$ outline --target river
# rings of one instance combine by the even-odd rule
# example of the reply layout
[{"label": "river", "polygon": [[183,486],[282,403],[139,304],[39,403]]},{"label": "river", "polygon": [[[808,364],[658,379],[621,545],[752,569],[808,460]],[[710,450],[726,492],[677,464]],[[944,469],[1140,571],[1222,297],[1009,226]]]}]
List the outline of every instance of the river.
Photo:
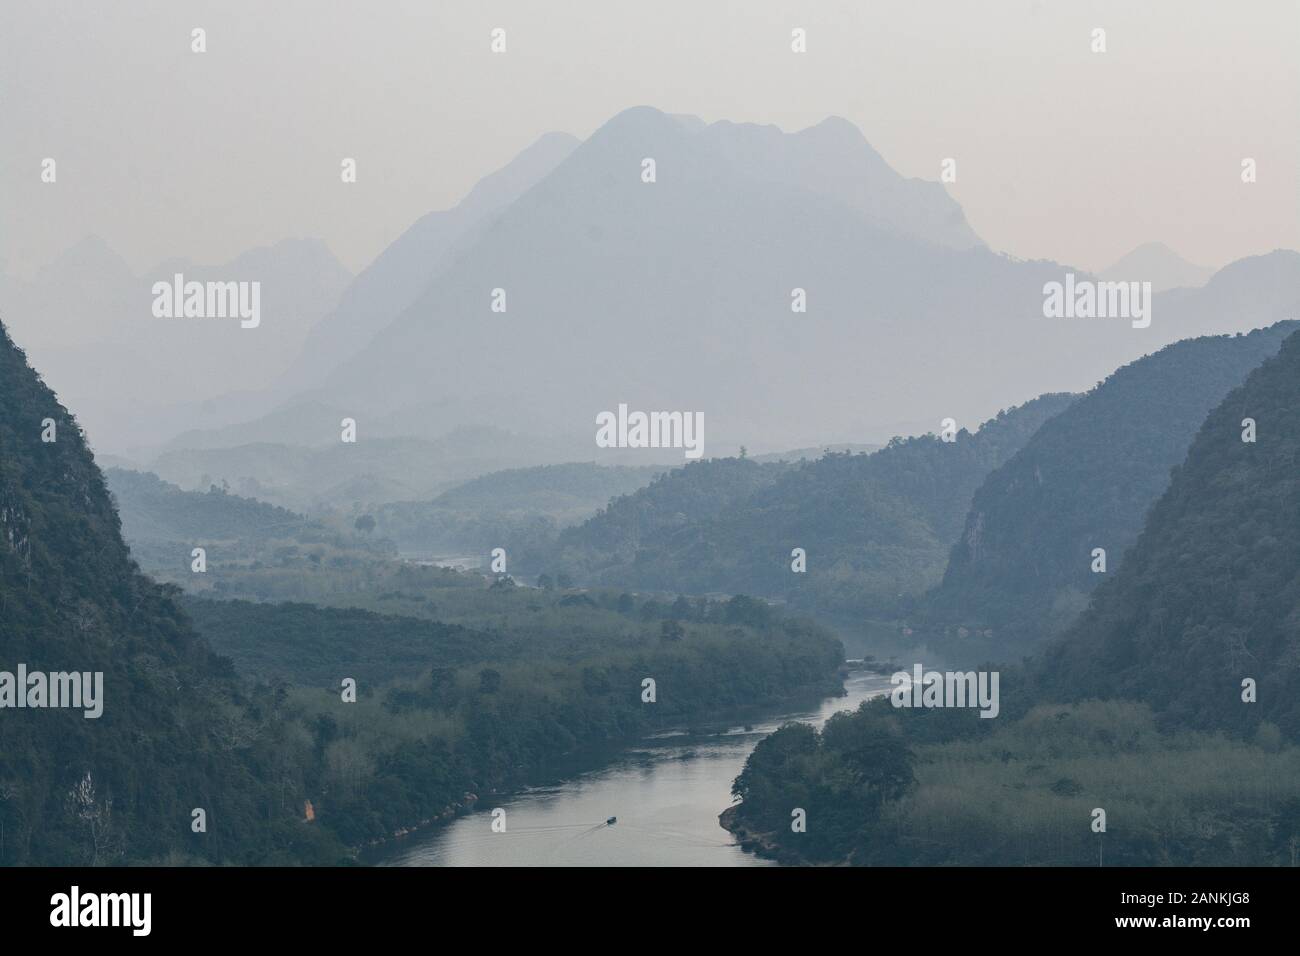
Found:
[{"label": "river", "polygon": [[[855,671],[845,683],[846,696],[825,699],[816,710],[778,714],[748,730],[738,726],[724,734],[699,737],[678,733],[645,739],[606,766],[555,785],[533,788],[480,807],[448,824],[412,836],[388,848],[377,863],[386,866],[751,866],[772,864],[742,851],[718,824],[717,815],[731,804],[730,787],[757,742],[786,722],[801,721],[820,726],[835,712],[855,709],[863,701],[889,692],[889,676]],[[492,832],[493,809],[504,809],[505,832]],[[618,817],[614,825],[604,825],[609,817]]]}]

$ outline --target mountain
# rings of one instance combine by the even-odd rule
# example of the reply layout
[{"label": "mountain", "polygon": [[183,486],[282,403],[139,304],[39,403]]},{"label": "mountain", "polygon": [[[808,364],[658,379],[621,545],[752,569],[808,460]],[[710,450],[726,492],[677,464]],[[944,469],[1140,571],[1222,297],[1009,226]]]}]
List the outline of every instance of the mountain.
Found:
[{"label": "mountain", "polygon": [[308,519],[285,509],[213,487],[205,492],[187,491],[150,474],[110,467],[103,474],[121,521],[123,536],[135,548],[138,543],[187,542],[197,545],[213,540],[259,542],[300,533],[309,525]]},{"label": "mountain", "polygon": [[827,445],[794,449],[754,456],[754,460],[760,462],[792,462],[807,459],[814,460],[820,458],[829,453],[872,453],[884,446],[876,444],[864,443],[835,443]]},{"label": "mountain", "polygon": [[341,442],[342,411],[314,413],[299,433],[302,444],[255,442],[230,448],[168,450],[148,464],[152,471],[183,488],[204,490],[223,481],[238,493],[300,511],[314,511],[322,508],[363,506],[431,498],[457,484],[492,472],[538,463],[563,463],[588,450],[577,442],[563,443],[488,427],[459,427],[434,440],[375,437],[369,430],[382,424],[363,415],[357,423],[357,442]]},{"label": "mountain", "polygon": [[374,508],[375,537],[391,541],[410,556],[470,558],[456,563],[486,567],[490,553],[497,547],[506,549],[513,569],[536,570],[553,548],[560,529],[582,522],[602,509],[611,499],[637,491],[667,469],[656,466],[626,467],[577,462],[495,471],[456,485],[428,501],[391,501]]},{"label": "mountain", "polygon": [[[743,445],[756,458],[787,449],[883,441],[935,428],[946,416],[977,423],[1029,395],[1088,388],[1117,367],[1181,338],[1258,328],[1294,315],[1300,304],[1300,255],[1283,250],[1231,264],[1201,288],[1154,293],[1150,328],[1134,328],[1130,319],[1044,319],[1044,286],[1080,269],[1001,256],[980,243],[942,186],[899,177],[851,124],[834,118],[801,132],[672,116],[641,106],[617,115],[579,145],[564,137],[548,144],[485,213],[460,232],[456,209],[416,227],[355,282],[335,314],[324,321],[282,389],[188,407],[192,428],[134,462],[190,488],[203,473],[278,483],[248,456],[252,446],[275,446],[274,458],[307,457],[288,449],[334,443],[343,416],[365,423],[362,442],[400,438],[441,444],[436,478],[399,458],[400,444],[372,448],[365,474],[334,483],[313,472],[311,495],[294,497],[237,485],[240,491],[293,507],[424,499],[486,470],[590,459],[627,465],[683,463],[680,449],[596,448],[595,417],[624,403],[634,410],[702,413],[706,458],[734,454]],[[450,434],[461,427],[525,437],[528,445],[563,453],[497,455],[475,472]],[[806,290],[807,312],[792,312],[793,289]],[[642,162],[655,160],[655,182],[642,182]],[[504,290],[506,312],[491,310],[497,289]]]},{"label": "mountain", "polygon": [[[258,763],[268,736],[233,684],[231,667],[196,635],[168,591],[142,576],[131,561],[112,502],[77,422],[36,375],[0,324],[0,671],[102,673],[101,715],[87,718],[83,708],[30,707],[4,710],[0,722],[0,862],[7,864],[98,864],[201,857],[213,861],[245,861],[255,843],[262,859],[281,859],[283,829],[295,825],[272,798]],[[191,830],[193,808],[204,808],[211,826],[202,835]]]},{"label": "mountain", "polygon": [[[1124,697],[1148,703],[1170,727],[1215,729],[1258,734],[1264,722],[1272,723],[1290,740],[1300,739],[1300,535],[1300,333],[1292,333],[1279,349],[1210,412],[1115,577],[1096,591],[1091,607],[1066,635],[1046,652],[1040,669],[1043,686],[1057,698]],[[1256,682],[1257,703],[1243,703],[1243,681]],[[1256,421],[1256,442],[1243,441],[1243,420]]]},{"label": "mountain", "polygon": [[1138,246],[1109,267],[1097,274],[1100,279],[1116,281],[1150,281],[1155,292],[1176,288],[1192,288],[1202,286],[1214,273],[1213,269],[1193,264],[1185,260],[1163,243],[1153,242]]},{"label": "mountain", "polygon": [[[832,635],[746,599],[692,606],[686,621],[666,618],[666,606],[624,604],[618,595],[562,595],[412,566],[394,568],[400,587],[424,592],[405,605],[414,613],[432,614],[428,584],[462,593],[492,625],[488,631],[344,607],[185,600],[195,623],[178,607],[178,589],[159,586],[139,573],[124,544],[113,502],[77,423],[33,371],[0,325],[0,704],[0,862],[6,865],[215,864],[338,864],[356,859],[348,850],[454,813],[477,797],[551,779],[578,753],[599,754],[668,727],[733,717],[742,705],[770,708],[834,691],[844,648]],[[139,476],[118,476],[119,485],[151,506],[162,533],[199,531],[226,520],[243,532],[250,520],[282,518],[258,503],[226,501],[220,492],[201,502]],[[26,708],[13,708],[14,682],[26,674],[102,674],[102,691],[75,707],[44,707],[39,682],[22,679]],[[664,710],[646,708],[637,689],[647,668],[660,682]],[[247,670],[240,674],[195,631],[196,625],[224,644]],[[355,704],[340,697],[340,675],[357,675],[362,683]]]},{"label": "mountain", "polygon": [[[1073,395],[1047,395],[1001,414],[972,433],[962,429],[951,443],[932,435],[897,440],[873,454],[833,454],[798,464],[761,464],[747,459],[724,459],[691,464],[660,478],[641,491],[618,500],[584,524],[561,533],[552,566],[582,582],[691,593],[722,591],[783,598],[816,611],[879,610],[939,579],[948,549],[957,536],[974,490],[991,470],[1014,454],[1044,422],[1070,404]],[[808,570],[799,574],[792,569],[792,549],[804,549]]]},{"label": "mountain", "polygon": [[511,555],[550,544],[560,528],[582,522],[604,507],[610,499],[635,492],[667,469],[655,466],[634,467],[597,465],[592,463],[566,463],[490,473],[455,486],[430,500],[387,503],[375,511],[376,534],[391,539],[403,550],[486,555],[495,547],[505,547]]},{"label": "mountain", "polygon": [[502,168],[480,180],[456,207],[423,215],[351,283],[332,312],[315,327],[286,375],[281,389],[316,387],[333,368],[362,348],[411,303],[493,217],[549,173],[575,149],[579,141],[567,133],[547,133]]},{"label": "mountain", "polygon": [[[291,239],[248,251],[223,264],[203,265],[184,260],[165,260],[138,277],[100,240],[92,237],[78,244],[42,270],[30,283],[9,278],[0,284],[0,310],[23,317],[12,332],[63,399],[83,411],[84,424],[97,447],[124,450],[136,444],[154,443],[180,420],[192,422],[196,419],[173,412],[209,402],[227,393],[266,388],[275,382],[300,350],[312,326],[332,308],[351,276],[320,240]],[[259,283],[259,325],[243,329],[239,318],[159,318],[153,314],[155,282],[171,284],[178,273],[187,281]]]},{"label": "mountain", "polygon": [[515,469],[491,473],[456,486],[433,500],[434,506],[459,511],[497,510],[526,510],[552,516],[562,522],[570,522],[577,516],[586,517],[613,497],[628,494],[646,485],[665,469],[656,467],[601,466],[584,462]]},{"label": "mountain", "polygon": [[759,189],[775,186],[805,190],[851,207],[868,221],[891,232],[954,249],[984,248],[984,244],[968,225],[961,208],[938,182],[904,178],[895,172],[850,121],[832,115],[817,125],[787,135],[776,127],[722,121],[707,125],[691,118],[682,125],[700,139],[700,149],[711,152],[720,165],[746,179],[751,187]]},{"label": "mountain", "polygon": [[10,335],[30,349],[50,348],[74,342],[99,342],[112,338],[104,317],[128,315],[141,293],[139,279],[128,264],[99,236],[91,235],[83,238],[40,269],[32,279],[26,280],[0,272],[0,307],[9,318]]},{"label": "mountain", "polygon": [[[661,584],[642,581],[632,568],[640,558],[643,544],[669,538],[678,530],[705,522],[718,513],[748,500],[755,492],[772,484],[791,466],[785,463],[760,463],[748,458],[716,458],[697,461],[662,475],[638,491],[614,499],[581,525],[566,530],[559,538],[553,555],[546,556],[544,570],[569,574],[584,582],[614,583],[655,588]],[[709,591],[702,583],[690,593]]]},{"label": "mountain", "polygon": [[[318,389],[328,372],[360,349],[409,305],[465,244],[484,230],[496,214],[553,169],[577,145],[577,140],[565,133],[546,134],[502,168],[483,178],[455,208],[427,213],[388,246],[373,263],[357,275],[337,299],[337,305],[314,325],[283,374],[260,390],[230,392],[213,399],[180,403],[157,414],[155,431],[136,442],[144,448],[136,455],[142,461],[176,450],[226,448],[255,443],[280,444],[321,444],[341,418],[358,410],[338,408],[331,393]],[[385,437],[441,438],[445,432],[390,426],[381,431]],[[407,424],[420,416],[418,408],[402,416]]]},{"label": "mountain", "polygon": [[[465,245],[410,306],[329,376],[323,394],[407,434],[431,437],[465,422],[593,443],[595,417],[626,402],[631,409],[700,411],[706,418],[706,448],[746,446],[755,454],[847,440],[885,440],[889,421],[933,423],[954,414],[979,421],[1026,394],[1088,387],[1120,364],[1189,334],[1243,330],[1285,318],[1300,285],[1300,254],[1277,254],[1273,275],[1259,268],[1250,280],[1156,295],[1150,328],[1134,328],[1131,319],[1045,319],[1043,286],[1073,270],[1053,263],[1016,261],[986,249],[959,228],[904,229],[903,222],[948,222],[960,212],[938,188],[908,187],[846,122],[832,121],[799,133],[727,123],[693,124],[646,107],[614,116]],[[1222,311],[1230,286],[1243,294],[1245,310]],[[875,195],[899,196],[895,212],[868,201]],[[794,289],[806,290],[807,312],[792,312]],[[655,182],[642,181],[645,159],[655,160]],[[505,312],[491,309],[496,288],[505,293]]]},{"label": "mountain", "polygon": [[[960,539],[953,548],[942,584],[924,600],[921,614],[926,632],[944,631],[954,649],[969,643],[968,653],[1016,656],[1069,625],[1086,604],[1089,592],[1107,576],[1091,570],[1093,548],[1106,549],[1108,574],[1113,574],[1141,529],[1149,509],[1168,485],[1170,470],[1182,462],[1207,413],[1277,349],[1298,323],[1286,322],[1242,336],[1203,337],[1180,342],[1119,369],[1073,405],[1043,425],[1016,455],[991,474],[975,493]],[[963,626],[968,634],[992,630],[991,638],[954,637]]]},{"label": "mountain", "polygon": [[[319,324],[286,379],[288,384],[313,385],[365,345],[396,318],[489,227],[493,219],[565,161],[581,144],[569,134],[550,132],[500,170],[482,179],[456,208],[426,214],[359,275],[340,301],[338,309]],[[772,175],[779,181],[813,183],[819,192],[851,204],[874,220],[910,235],[961,249],[982,245],[966,223],[960,208],[938,184],[899,178],[851,124],[836,118],[788,138],[774,128],[723,123],[702,129],[702,135],[713,140],[737,170],[750,170],[753,154],[761,157],[757,167],[764,171],[751,185],[761,188]],[[832,154],[835,164],[817,163],[817,155]]]},{"label": "mountain", "polygon": [[1271,325],[1278,321],[1296,318],[1300,311],[1300,253],[1284,248],[1264,254],[1245,258],[1228,264],[1216,272],[1200,289],[1171,289],[1156,297],[1157,314],[1173,314],[1177,320],[1176,333],[1158,344],[1165,345],[1184,338],[1246,331]]}]

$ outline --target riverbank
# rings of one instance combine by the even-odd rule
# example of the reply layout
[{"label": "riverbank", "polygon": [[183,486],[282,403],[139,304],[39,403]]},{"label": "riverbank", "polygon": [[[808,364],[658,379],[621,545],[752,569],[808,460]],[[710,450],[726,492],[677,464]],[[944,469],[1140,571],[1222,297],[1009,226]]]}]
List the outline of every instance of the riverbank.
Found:
[{"label": "riverbank", "polygon": [[754,831],[745,826],[739,815],[740,805],[736,804],[728,808],[718,815],[719,825],[733,836],[740,848],[761,858],[771,860],[783,866],[804,866],[813,865],[807,860],[787,848],[781,846],[773,838],[772,834]]},{"label": "riverbank", "polygon": [[[888,678],[854,669],[832,694],[796,701],[782,709],[770,706],[758,717],[751,708],[720,714],[711,726],[695,719],[690,727],[666,728],[638,739],[600,765],[552,783],[522,788],[507,795],[481,796],[475,808],[366,854],[365,862],[391,866],[669,866],[745,867],[777,865],[774,860],[746,851],[718,820],[718,808],[729,804],[731,786],[756,744],[781,726],[795,721],[820,726],[835,712],[855,709],[861,702],[888,691]],[[615,826],[601,826],[609,817],[618,817]],[[505,830],[491,826],[498,817]]]},{"label": "riverbank", "polygon": [[692,748],[708,748],[711,742],[737,735],[763,736],[772,729],[770,722],[774,712],[810,713],[830,701],[847,700],[844,682],[855,674],[854,670],[844,666],[823,681],[770,698],[760,703],[705,712],[680,724],[656,728],[652,735],[641,734],[577,755],[573,754],[551,762],[545,772],[498,787],[475,787],[431,817],[396,829],[392,833],[351,849],[360,863],[378,863],[401,848],[402,843],[432,838],[438,830],[451,826],[481,809],[509,803],[527,794],[561,787],[586,775],[601,773],[629,753],[643,753],[653,749],[679,745],[685,748],[683,759],[688,759]]}]

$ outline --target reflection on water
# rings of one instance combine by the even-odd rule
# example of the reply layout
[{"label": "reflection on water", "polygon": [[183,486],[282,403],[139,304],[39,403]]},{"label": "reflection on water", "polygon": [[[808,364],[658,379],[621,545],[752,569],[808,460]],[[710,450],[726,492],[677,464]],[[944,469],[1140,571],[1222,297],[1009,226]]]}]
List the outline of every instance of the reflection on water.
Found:
[{"label": "reflection on water", "polygon": [[[380,865],[413,866],[749,866],[769,863],[742,851],[718,824],[717,815],[731,803],[730,788],[756,742],[788,721],[805,721],[819,726],[836,711],[855,709],[862,701],[889,692],[889,677],[858,672],[845,683],[846,696],[826,699],[817,710],[784,714],[749,729],[735,728],[723,735],[700,737],[676,734],[647,739],[605,768],[554,786],[534,788],[495,803],[506,811],[506,833],[492,833],[491,804],[481,804],[478,811],[395,845]],[[604,824],[609,817],[618,817],[615,825]]]},{"label": "reflection on water", "polygon": [[404,550],[399,552],[399,557],[403,560],[418,566],[448,568],[463,571],[479,570],[485,562],[483,556],[468,556],[444,555],[429,551]]}]

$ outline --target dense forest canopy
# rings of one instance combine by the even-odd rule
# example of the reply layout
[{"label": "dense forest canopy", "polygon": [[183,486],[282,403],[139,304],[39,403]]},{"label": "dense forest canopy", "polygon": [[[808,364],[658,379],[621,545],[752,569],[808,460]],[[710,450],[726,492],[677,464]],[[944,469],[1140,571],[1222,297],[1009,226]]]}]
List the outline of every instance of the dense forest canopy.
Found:
[{"label": "dense forest canopy", "polygon": [[[256,718],[235,685],[231,668],[196,635],[174,602],[174,592],[140,575],[122,539],[117,514],[75,419],[59,404],[0,325],[0,669],[103,672],[103,714],[95,720],[69,709],[7,709],[0,720],[0,863],[94,863],[165,858],[176,853],[218,859],[246,858],[250,832],[262,832],[264,859],[279,859],[287,842],[280,828],[292,820],[273,803]],[[191,831],[191,812],[203,807],[216,824],[203,840]]]},{"label": "dense forest canopy", "polygon": [[[0,669],[103,671],[103,714],[93,719],[71,709],[6,710],[0,722],[0,863],[333,863],[349,861],[358,847],[473,806],[478,796],[541,779],[647,732],[837,690],[843,647],[815,625],[784,618],[758,600],[657,602],[623,594],[521,588],[510,579],[399,564],[330,528],[221,489],[188,493],[144,474],[114,473],[114,484],[139,540],[179,554],[164,561],[164,574],[178,581],[206,580],[205,592],[248,598],[260,591],[319,589],[339,606],[181,598],[178,588],[142,576],[124,542],[112,498],[74,419],[62,408],[5,335],[0,344]],[[211,570],[196,573],[181,560],[196,537],[215,545]],[[364,597],[387,613],[355,606]]]},{"label": "dense forest canopy", "polygon": [[503,547],[519,557],[520,565],[537,565],[562,529],[589,518],[613,499],[642,488],[667,469],[659,466],[623,466],[578,462],[494,471],[462,483],[430,500],[387,503],[375,508],[376,535],[390,539],[404,550],[485,556],[493,547]]},{"label": "dense forest canopy", "polygon": [[[1088,825],[1099,807],[1110,816],[1103,843],[1106,862],[1124,865],[1295,865],[1300,833],[1300,422],[1300,331],[1294,333],[1208,414],[1136,542],[1075,625],[1023,667],[1002,667],[1003,708],[998,720],[982,720],[970,709],[898,709],[886,696],[830,721],[820,734],[799,725],[784,728],[757,747],[734,786],[739,803],[723,820],[751,846],[791,862],[848,862],[860,864],[1086,865],[1102,860],[1102,834]],[[787,825],[791,806],[806,810],[807,830],[797,834]]]},{"label": "dense forest canopy", "polygon": [[[723,821],[748,847],[784,862],[889,866],[1118,866],[1293,865],[1300,842],[1300,750],[1266,734],[1243,741],[1205,732],[1164,733],[1148,705],[1126,700],[1043,703],[983,721],[970,711],[898,710],[883,698],[832,718],[821,732],[802,724],[789,724],[758,745],[734,785],[737,804],[722,814]],[[1107,831],[1099,834],[1092,826],[1098,807],[1107,814]],[[804,831],[794,832],[791,822],[794,809],[804,811]]]},{"label": "dense forest canopy", "polygon": [[[1179,342],[1119,369],[1080,400],[1043,425],[1011,459],[992,472],[975,493],[959,542],[955,544],[941,585],[921,602],[911,623],[955,653],[1016,656],[1069,626],[1086,604],[1089,592],[1119,567],[1123,555],[1136,539],[1150,508],[1168,485],[1170,470],[1181,463],[1207,414],[1298,327],[1297,322],[1285,322],[1244,335],[1203,337]],[[1106,549],[1107,574],[1092,572],[1092,549]],[[962,639],[959,627],[971,636],[991,631],[991,639]]]},{"label": "dense forest canopy", "polygon": [[[1292,333],[1279,350],[1218,405],[1198,431],[1185,460],[1152,510],[1140,537],[1113,578],[1096,591],[1091,608],[1066,635],[1044,655],[1042,678],[1050,694],[1067,699],[1098,696],[1130,698],[1148,703],[1169,726],[1220,729],[1247,736],[1268,721],[1292,741],[1300,740],[1300,414],[1300,333]],[[1243,702],[1246,680],[1253,682],[1255,703]]]},{"label": "dense forest canopy", "polygon": [[[871,454],[831,453],[811,462],[762,464],[743,458],[717,459],[691,464],[661,477],[645,489],[616,500],[588,522],[561,533],[555,554],[546,566],[571,575],[575,580],[682,593],[756,593],[787,600],[804,610],[889,613],[902,595],[918,592],[938,580],[975,488],[992,469],[1015,453],[1046,420],[1071,404],[1072,395],[1048,395],[1001,413],[972,433],[962,429],[950,443],[935,434],[898,440]],[[792,550],[801,547],[808,558],[805,574],[792,571]]]}]

